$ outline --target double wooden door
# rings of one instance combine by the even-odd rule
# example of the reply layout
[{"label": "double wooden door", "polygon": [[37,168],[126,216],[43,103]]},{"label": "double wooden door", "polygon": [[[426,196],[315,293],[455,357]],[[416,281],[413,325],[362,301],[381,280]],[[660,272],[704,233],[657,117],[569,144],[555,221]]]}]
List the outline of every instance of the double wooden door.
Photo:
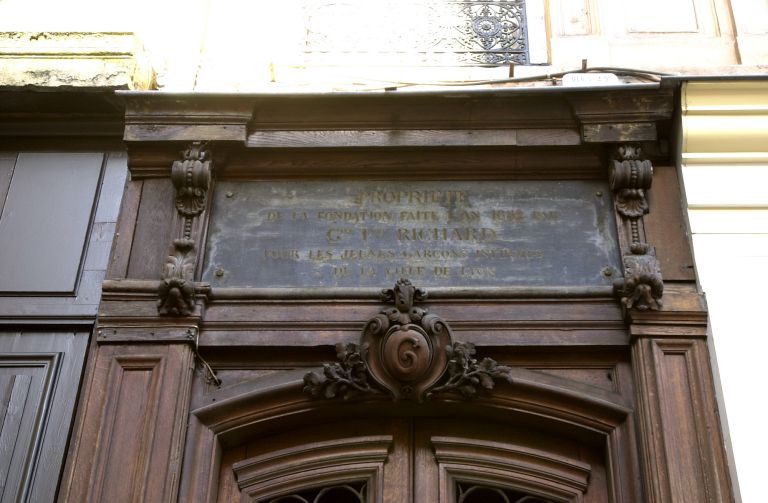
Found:
[{"label": "double wooden door", "polygon": [[596,439],[568,437],[566,432],[547,431],[535,425],[438,417],[396,417],[392,418],[373,418],[309,425],[296,429],[262,435],[244,444],[227,449],[223,453],[218,500],[269,503],[509,503],[610,502],[604,459],[605,446]]}]

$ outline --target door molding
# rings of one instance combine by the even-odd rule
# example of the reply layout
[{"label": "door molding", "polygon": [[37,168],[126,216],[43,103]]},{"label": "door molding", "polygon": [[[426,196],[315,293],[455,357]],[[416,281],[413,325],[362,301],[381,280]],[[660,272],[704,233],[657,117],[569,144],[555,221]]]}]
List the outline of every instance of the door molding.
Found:
[{"label": "door molding", "polygon": [[589,436],[604,442],[613,501],[619,503],[637,499],[637,463],[632,432],[632,409],[626,398],[616,393],[587,386],[580,388],[571,380],[518,368],[511,368],[514,385],[501,383],[492,395],[484,395],[470,402],[438,397],[426,404],[407,402],[393,403],[391,398],[374,396],[343,403],[313,399],[303,392],[305,369],[280,372],[214,391],[206,397],[208,403],[192,410],[190,420],[179,497],[181,501],[216,501],[218,476],[224,448],[243,443],[274,430],[295,427],[311,428],[313,424],[334,420],[382,416],[462,416],[482,424],[492,418],[510,424],[527,421],[574,438]]},{"label": "door molding", "polygon": [[514,484],[514,488],[543,493],[546,497],[569,502],[581,502],[587,487],[592,468],[588,463],[536,449],[502,443],[457,437],[434,436],[430,438],[438,465],[440,485],[440,501],[455,501],[454,495],[457,480],[481,484],[488,483],[499,486]]},{"label": "door molding", "polygon": [[392,435],[367,435],[296,446],[252,457],[234,464],[233,470],[237,479],[238,486],[247,501],[256,501],[300,490],[308,486],[335,485],[364,480],[373,501],[380,501],[384,489],[383,468],[393,441]]}]

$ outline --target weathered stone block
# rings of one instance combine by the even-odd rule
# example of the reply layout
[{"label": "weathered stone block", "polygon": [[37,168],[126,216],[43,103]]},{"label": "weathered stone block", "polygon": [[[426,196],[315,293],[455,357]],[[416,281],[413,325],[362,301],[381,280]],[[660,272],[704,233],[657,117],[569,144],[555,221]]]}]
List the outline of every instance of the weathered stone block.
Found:
[{"label": "weathered stone block", "polygon": [[58,88],[67,87],[80,88],[89,87],[123,89],[149,89],[154,87],[154,74],[134,33],[116,33],[102,32],[84,33],[62,32],[0,32],[0,86],[28,88]]}]

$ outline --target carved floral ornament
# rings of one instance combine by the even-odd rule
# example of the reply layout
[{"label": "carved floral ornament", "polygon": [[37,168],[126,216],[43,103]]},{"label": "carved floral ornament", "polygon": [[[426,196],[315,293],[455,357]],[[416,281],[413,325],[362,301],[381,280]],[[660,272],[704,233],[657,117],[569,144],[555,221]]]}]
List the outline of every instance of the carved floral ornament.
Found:
[{"label": "carved floral ornament", "polygon": [[194,312],[194,299],[195,289],[193,279],[195,263],[195,242],[188,239],[176,239],[173,243],[174,254],[168,256],[164,267],[163,276],[158,291],[158,311],[160,315],[186,316]]},{"label": "carved floral ornament", "polygon": [[634,308],[642,311],[649,310],[659,310],[662,306],[663,283],[660,268],[653,247],[645,243],[634,243],[631,247],[632,253],[624,256],[623,261],[625,278],[619,287],[622,305],[628,309]]},{"label": "carved floral ornament", "polygon": [[337,344],[337,362],[323,365],[323,373],[309,372],[304,377],[304,390],[316,397],[331,398],[340,397],[347,399],[366,394],[388,393],[395,399],[423,401],[439,393],[457,393],[464,397],[474,396],[479,389],[493,390],[495,379],[503,378],[512,383],[511,368],[499,365],[489,357],[478,361],[473,343],[454,342],[450,327],[443,319],[423,308],[414,307],[414,302],[427,299],[425,290],[414,287],[408,279],[400,279],[393,288],[382,290],[382,301],[394,303],[395,307],[384,309],[366,323],[358,343]]}]

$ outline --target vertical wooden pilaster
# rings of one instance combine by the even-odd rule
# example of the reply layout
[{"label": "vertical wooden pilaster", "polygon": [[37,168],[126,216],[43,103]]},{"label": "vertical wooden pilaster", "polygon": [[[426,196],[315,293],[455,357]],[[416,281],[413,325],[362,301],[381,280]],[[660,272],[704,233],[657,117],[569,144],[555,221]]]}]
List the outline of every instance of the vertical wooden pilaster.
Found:
[{"label": "vertical wooden pilaster", "polygon": [[194,364],[194,352],[188,343],[167,344],[107,344],[98,346],[81,406],[82,410],[58,500],[72,503],[119,501],[146,502],[168,502],[176,500]]},{"label": "vertical wooden pilaster", "polygon": [[707,344],[707,314],[703,297],[693,282],[664,284],[654,247],[646,241],[645,215],[651,211],[647,195],[653,176],[653,167],[649,160],[643,160],[639,145],[627,144],[618,147],[611,163],[611,182],[625,277],[615,285],[630,330],[632,361],[636,380],[638,437],[640,441],[644,485],[647,501],[654,503],[717,503],[734,501],[717,407]]},{"label": "vertical wooden pilaster", "polygon": [[[195,281],[205,220],[211,176],[209,153],[201,143],[192,143],[182,154],[182,158],[173,162],[168,178],[155,177],[150,184],[146,179],[130,187],[121,211],[122,224],[132,231],[138,218],[153,224],[142,227],[142,233],[128,232],[114,244],[112,273],[116,279],[104,281],[96,339],[93,345],[73,438],[59,496],[60,502],[176,502],[189,413],[189,403],[196,360],[196,346],[207,286]],[[152,265],[137,267],[130,275],[130,264],[139,262]],[[160,251],[170,241],[171,256]],[[158,264],[165,262],[160,279]],[[148,184],[160,189],[147,192]]]},{"label": "vertical wooden pilaster", "polygon": [[700,325],[632,324],[632,358],[636,379],[639,433],[644,472],[646,495],[649,502],[688,502],[693,503],[734,501],[718,413],[706,339],[706,317]]}]

